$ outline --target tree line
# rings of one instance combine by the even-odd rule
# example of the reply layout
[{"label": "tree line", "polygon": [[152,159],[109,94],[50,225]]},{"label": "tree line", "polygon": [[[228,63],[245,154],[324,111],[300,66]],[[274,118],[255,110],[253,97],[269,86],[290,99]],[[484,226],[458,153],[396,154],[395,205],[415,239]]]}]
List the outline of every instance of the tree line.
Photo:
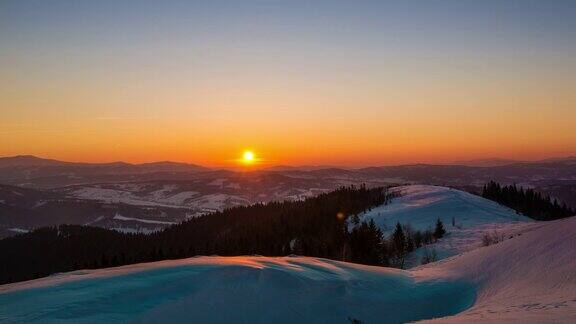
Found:
[{"label": "tree line", "polygon": [[[398,193],[382,188],[371,188],[350,186],[301,201],[274,202],[234,208],[191,219],[151,234],[128,234],[96,227],[73,225],[63,225],[38,229],[31,232],[0,240],[0,283],[5,283],[33,279],[56,273],[84,269],[93,269],[145,262],[182,258],[200,255],[249,255],[282,256],[294,254],[357,262],[367,264],[396,265],[397,251],[390,248],[392,240],[384,240],[382,233],[371,221],[348,231],[348,218],[366,212],[377,206],[389,203]],[[416,234],[406,234],[406,228],[401,228],[404,236],[414,237],[410,242],[416,247],[420,241],[425,242],[428,238],[416,239]],[[419,236],[429,237],[425,232]]]},{"label": "tree line", "polygon": [[[403,224],[397,223],[394,231],[389,237],[385,237],[382,231],[375,223],[373,219],[367,221],[357,222],[356,226],[351,230],[348,241],[350,254],[348,258],[342,258],[346,261],[364,264],[401,268],[405,268],[406,262],[406,258],[408,254],[421,247],[434,243],[445,235],[446,231],[441,220],[437,219],[434,231],[428,229],[423,231],[415,230],[408,224]],[[436,261],[434,256],[427,255],[420,262],[425,263]]]},{"label": "tree line", "polygon": [[532,189],[528,189],[514,185],[503,186],[495,181],[491,181],[483,187],[482,193],[482,197],[492,200],[500,204],[511,208],[524,215],[537,220],[553,220],[573,216],[576,212],[567,206],[565,203],[561,204],[555,199],[551,200],[550,196],[545,196],[538,192]]}]

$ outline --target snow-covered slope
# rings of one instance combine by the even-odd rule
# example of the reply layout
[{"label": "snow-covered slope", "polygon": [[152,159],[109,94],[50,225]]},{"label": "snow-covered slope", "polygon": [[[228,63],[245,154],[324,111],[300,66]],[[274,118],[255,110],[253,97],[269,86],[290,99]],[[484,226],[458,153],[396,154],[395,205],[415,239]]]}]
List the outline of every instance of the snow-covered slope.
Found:
[{"label": "snow-covered slope", "polygon": [[[391,189],[401,193],[400,197],[393,200],[390,204],[378,207],[360,215],[360,221],[373,220],[383,230],[385,235],[391,235],[397,222],[405,225],[409,225],[416,230],[433,230],[437,219],[441,219],[448,233],[445,237],[438,242],[428,247],[435,249],[440,259],[455,255],[459,253],[481,247],[483,233],[497,233],[506,237],[516,235],[530,227],[533,221],[526,217],[518,214],[513,210],[481,197],[462,191],[446,187],[425,185],[411,185],[398,187]],[[412,254],[407,262],[409,266],[418,265],[423,248]]]},{"label": "snow-covered slope", "polygon": [[531,230],[506,241],[408,271],[359,265],[307,257],[292,257],[272,258],[256,256],[236,257],[202,257],[88,271],[78,271],[37,280],[0,286],[0,322],[75,322],[124,322],[163,323],[184,322],[211,323],[348,323],[352,318],[367,323],[393,323],[433,319],[438,322],[576,323],[576,217],[558,221],[532,224]]},{"label": "snow-covered slope", "polygon": [[438,280],[463,280],[474,285],[477,290],[477,299],[473,307],[456,316],[441,319],[436,322],[452,322],[467,323],[481,321],[485,322],[530,323],[576,323],[576,216],[567,219],[551,222],[534,223],[532,229],[512,239],[487,247],[468,252],[443,261],[418,268],[411,272],[416,279],[429,280],[432,276]]},{"label": "snow-covered slope", "polygon": [[393,200],[390,204],[375,208],[361,216],[361,220],[373,219],[384,231],[392,231],[397,222],[404,224],[409,224],[415,229],[424,230],[433,226],[439,217],[446,225],[450,225],[453,217],[457,225],[466,228],[495,223],[508,223],[514,221],[526,221],[530,219],[517,214],[514,210],[502,206],[494,202],[466,192],[446,187],[426,185],[410,185],[393,188],[393,190],[401,192],[402,196]]}]

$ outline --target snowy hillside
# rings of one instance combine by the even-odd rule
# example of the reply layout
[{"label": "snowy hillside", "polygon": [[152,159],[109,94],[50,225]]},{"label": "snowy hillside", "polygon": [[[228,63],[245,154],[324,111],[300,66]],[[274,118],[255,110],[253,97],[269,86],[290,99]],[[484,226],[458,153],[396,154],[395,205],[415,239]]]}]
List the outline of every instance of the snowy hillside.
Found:
[{"label": "snowy hillside", "polygon": [[462,280],[475,286],[477,290],[477,299],[473,307],[456,316],[443,319],[436,322],[470,322],[482,320],[488,322],[557,323],[576,323],[576,216],[567,219],[551,222],[533,223],[532,228],[522,235],[495,245],[475,250],[443,261],[418,268],[411,272],[418,280],[429,280],[432,276],[438,280]]},{"label": "snowy hillside", "polygon": [[[373,220],[383,231],[386,236],[391,235],[397,222],[409,226],[416,230],[433,229],[437,219],[441,219],[448,233],[443,239],[428,247],[435,249],[440,259],[480,247],[484,233],[496,233],[507,237],[515,235],[523,231],[534,222],[529,218],[518,214],[513,210],[481,197],[462,191],[445,187],[425,185],[410,185],[397,187],[392,189],[401,193],[401,197],[394,199],[390,204],[375,208],[359,217],[361,221]],[[409,266],[418,265],[422,249],[418,249],[408,261]]]},{"label": "snowy hillside", "polygon": [[37,280],[0,286],[0,322],[60,322],[66,320],[77,323],[132,320],[145,323],[164,322],[210,322],[285,323],[303,322],[326,323],[346,323],[355,318],[365,323],[395,323],[436,318],[440,322],[471,322],[481,320],[537,323],[542,322],[568,323],[576,320],[576,217],[559,221],[532,224],[531,231],[503,242],[409,271],[358,265],[309,257],[202,257],[87,271],[78,271]]}]

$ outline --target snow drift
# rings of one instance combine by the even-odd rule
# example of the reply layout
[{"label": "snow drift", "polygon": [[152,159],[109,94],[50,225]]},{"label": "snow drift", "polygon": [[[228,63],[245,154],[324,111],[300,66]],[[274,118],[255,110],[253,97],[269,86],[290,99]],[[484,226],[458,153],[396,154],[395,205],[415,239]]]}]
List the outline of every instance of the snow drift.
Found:
[{"label": "snow drift", "polygon": [[397,323],[455,314],[469,307],[474,301],[475,292],[471,285],[457,280],[417,280],[407,271],[358,265],[328,260],[303,257],[290,257],[274,258],[252,256],[248,257],[202,257],[91,271],[79,271],[28,282],[2,286],[0,322],[55,322],[70,321],[75,323],[88,322],[132,321],[146,323],[171,322],[220,323],[300,323],[304,322],[325,323],[346,323],[354,318],[366,322],[380,322]]}]

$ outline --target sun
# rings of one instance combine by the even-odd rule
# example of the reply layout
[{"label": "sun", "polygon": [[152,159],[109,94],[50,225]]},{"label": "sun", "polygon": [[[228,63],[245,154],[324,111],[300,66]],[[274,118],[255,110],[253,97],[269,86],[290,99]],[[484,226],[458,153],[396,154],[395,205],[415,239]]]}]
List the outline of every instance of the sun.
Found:
[{"label": "sun", "polygon": [[255,158],[255,154],[251,151],[244,151],[242,158],[242,161],[247,164],[250,164],[254,162]]}]

